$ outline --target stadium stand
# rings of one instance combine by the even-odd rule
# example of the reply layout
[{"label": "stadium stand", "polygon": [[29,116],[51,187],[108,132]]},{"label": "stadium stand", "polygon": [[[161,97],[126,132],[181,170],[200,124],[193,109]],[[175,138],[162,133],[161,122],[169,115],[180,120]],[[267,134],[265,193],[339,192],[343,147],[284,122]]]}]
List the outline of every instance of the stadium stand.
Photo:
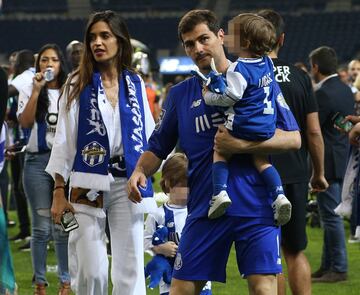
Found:
[{"label": "stadium stand", "polygon": [[[230,7],[225,11],[217,14],[224,15],[222,22],[224,28],[229,19],[242,11],[254,11],[265,8],[272,8],[282,13],[286,22],[287,41],[281,53],[282,57],[291,62],[307,61],[308,52],[321,45],[333,46],[338,53],[341,62],[351,59],[360,49],[360,31],[353,29],[359,27],[360,21],[360,0],[333,1],[321,0],[306,1],[302,0],[283,1],[279,0],[241,0],[189,0],[185,1],[175,0],[171,1],[159,0],[133,0],[129,1],[107,0],[79,0],[77,5],[82,5],[91,10],[113,9],[122,13],[127,22],[132,37],[145,43],[154,53],[161,50],[173,55],[180,52],[179,42],[177,38],[177,23],[182,14],[187,10],[200,7],[212,9],[222,7]],[[85,15],[75,18],[68,18],[74,4],[67,0],[3,0],[3,5],[0,17],[0,34],[7,37],[7,42],[3,42],[0,47],[0,53],[9,53],[22,48],[28,48],[35,51],[47,42],[56,42],[64,49],[69,40],[82,39],[85,19],[89,10],[83,9]],[[340,5],[346,3],[350,5],[348,11],[338,12],[330,12],[328,8],[336,2]],[[33,12],[37,12],[37,17],[32,19],[31,16]],[[49,18],[45,18],[48,11]],[[78,11],[82,11],[80,6]]]},{"label": "stadium stand", "polygon": [[109,9],[111,7],[115,10],[128,12],[139,11],[166,11],[177,10],[180,8],[183,10],[187,10],[192,9],[197,6],[199,0],[193,0],[181,1],[181,4],[179,8],[179,1],[150,0],[135,0],[129,1],[107,0],[91,0],[91,4],[94,10],[100,10]]},{"label": "stadium stand", "polygon": [[68,8],[67,5],[67,0],[25,0],[27,1],[19,0],[3,0],[3,5],[2,7],[3,13],[22,12],[29,12],[27,13],[34,12],[39,13],[60,12],[66,12]]}]

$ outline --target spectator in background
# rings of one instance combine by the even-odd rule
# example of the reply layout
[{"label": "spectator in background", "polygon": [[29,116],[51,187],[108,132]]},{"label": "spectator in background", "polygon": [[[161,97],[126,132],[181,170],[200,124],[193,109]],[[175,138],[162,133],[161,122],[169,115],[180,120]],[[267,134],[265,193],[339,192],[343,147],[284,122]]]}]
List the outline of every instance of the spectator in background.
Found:
[{"label": "spectator in background", "polygon": [[0,127],[1,129],[5,120],[7,105],[8,95],[7,93],[8,89],[7,76],[4,70],[0,67]]},{"label": "spectator in background", "polygon": [[[45,172],[45,168],[49,160],[55,133],[58,113],[58,101],[60,94],[60,90],[64,83],[67,75],[65,68],[65,60],[61,51],[56,44],[46,44],[40,49],[35,68],[36,72],[31,85],[20,91],[17,116],[21,127],[32,129],[26,149],[23,176],[25,193],[30,205],[32,217],[32,230],[31,249],[34,274],[35,294],[44,295],[47,284],[46,271],[47,245],[50,239],[54,240],[58,266],[58,274],[60,285],[59,295],[67,295],[70,291],[70,278],[68,270],[68,234],[55,227],[51,219],[50,211],[53,195],[53,187],[54,183],[50,175]],[[45,71],[52,71],[52,76],[45,76]]]},{"label": "spectator in background", "polygon": [[16,60],[18,52],[19,51],[14,51],[16,52],[12,52],[9,57],[9,65],[7,73],[8,81],[10,81],[14,78],[15,72],[15,68]]},{"label": "spectator in background", "polygon": [[11,97],[18,95],[21,90],[28,91],[31,87],[35,71],[34,65],[35,61],[34,55],[32,51],[26,49],[19,51],[16,58],[14,75],[15,77],[10,81],[8,92],[8,96]]},{"label": "spectator in background", "polygon": [[[355,125],[349,133],[349,140],[352,146],[352,154],[350,157],[347,169],[349,169],[349,174],[344,177],[349,176],[348,180],[350,185],[348,190],[350,199],[353,198],[351,205],[352,205],[351,216],[351,221],[352,241],[348,242],[357,243],[360,241],[360,214],[359,187],[359,167],[358,165],[359,161],[360,143],[359,139],[360,135],[360,116],[349,116],[346,118]],[[343,200],[349,196],[343,195]],[[349,164],[354,164],[352,165],[349,168]],[[354,173],[351,173],[351,169]]]},{"label": "spectator in background", "polygon": [[329,47],[323,46],[312,51],[309,56],[311,67],[311,73],[314,79],[317,84],[315,93],[319,107],[319,118],[325,146],[325,177],[329,183],[328,189],[324,192],[318,193],[317,198],[322,225],[324,230],[324,234],[322,256],[320,268],[312,274],[313,282],[334,282],[347,280],[347,273],[348,269],[344,227],[342,218],[333,211],[341,203],[341,189],[346,167],[346,162],[349,146],[346,136],[334,128],[332,118],[335,113],[339,112],[345,116],[354,113],[353,105],[354,105],[353,95],[349,87],[342,83],[336,72],[337,68],[337,58],[335,50]]},{"label": "spectator in background", "polygon": [[139,48],[134,52],[132,64],[135,69],[140,73],[144,81],[147,97],[152,115],[153,115],[154,121],[157,121],[160,113],[159,100],[159,96],[157,95],[156,86],[155,82],[153,81],[152,74],[150,70],[150,63],[149,58],[147,53],[142,52]]},{"label": "spectator in background", "polygon": [[[282,17],[276,12],[272,10],[263,10],[257,13],[272,23],[275,28],[277,42],[269,55],[273,61],[275,69],[275,78],[279,85],[286,101],[295,117],[300,128],[302,139],[302,147],[298,150],[272,156],[273,163],[279,172],[283,183],[285,194],[293,206],[291,220],[281,228],[281,244],[288,271],[288,281],[292,294],[311,295],[311,269],[308,260],[303,252],[307,247],[306,224],[306,207],[308,196],[308,187],[309,179],[313,191],[324,191],[329,186],[324,176],[324,144],[319,123],[317,103],[313,92],[311,80],[307,73],[291,64],[278,58],[278,54],[285,41],[285,25]],[[280,276],[278,294],[286,294],[285,281]],[[308,174],[308,153],[310,153],[313,170],[311,179]]]},{"label": "spectator in background", "polygon": [[360,115],[360,75],[358,75],[355,80],[353,86],[355,87],[356,91],[355,95],[354,93],[356,104],[358,107],[358,113],[356,114]]},{"label": "spectator in background", "polygon": [[348,69],[348,65],[346,64],[342,64],[338,66],[337,71],[339,77],[341,81],[345,84],[350,86],[351,88],[351,85],[349,81],[350,77],[349,76]]},{"label": "spectator in background", "polygon": [[145,85],[147,96],[149,103],[150,109],[152,113],[155,122],[157,121],[160,113],[159,101],[159,97],[157,93],[156,86],[156,85],[152,78],[152,73],[147,73],[149,74],[142,75]]},{"label": "spectator in background", "polygon": [[[11,172],[13,183],[12,191],[15,198],[19,223],[20,223],[20,232],[9,239],[16,243],[24,240],[28,240],[27,242],[18,248],[23,251],[30,250],[30,222],[27,202],[23,188],[23,184],[22,180],[24,159],[24,153],[17,153],[10,158]],[[29,84],[33,82],[31,78],[33,74],[32,69],[34,62],[34,58],[32,52],[28,50],[22,50],[17,55],[15,62],[14,75],[13,79],[8,83],[14,87],[15,87],[17,91],[29,91]],[[19,125],[16,115],[18,107],[18,96],[16,95],[9,97],[9,109],[7,118],[8,120],[9,129],[12,133],[12,142],[13,146],[21,146],[26,144],[28,132]]]},{"label": "spectator in background", "polygon": [[354,81],[355,83],[356,78],[360,72],[360,60],[356,59],[350,61],[348,65],[349,81],[350,86],[353,93],[357,93],[357,89],[353,86]]},{"label": "spectator in background", "polygon": [[[0,193],[0,294],[6,294],[13,295],[15,291],[15,280],[10,249],[8,242],[7,231],[7,225],[2,205],[1,196],[1,190]],[[7,76],[4,70],[0,66],[0,173],[4,167],[3,168],[4,161],[6,130],[4,123],[8,93],[8,87]]]},{"label": "spectator in background", "polygon": [[73,40],[67,45],[66,50],[67,61],[69,68],[70,72],[71,72],[77,69],[80,63],[81,57],[83,53],[84,49],[84,45],[82,42],[75,40]]},{"label": "spectator in background", "polygon": [[302,70],[307,73],[308,73],[308,70],[306,66],[303,62],[297,62],[293,64],[295,65],[294,66]]}]

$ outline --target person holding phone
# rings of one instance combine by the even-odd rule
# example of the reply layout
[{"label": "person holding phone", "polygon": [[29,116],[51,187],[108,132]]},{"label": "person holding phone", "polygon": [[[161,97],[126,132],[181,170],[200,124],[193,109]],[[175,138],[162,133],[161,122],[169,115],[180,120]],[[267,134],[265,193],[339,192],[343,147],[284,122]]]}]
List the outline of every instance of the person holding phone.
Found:
[{"label": "person holding phone", "polygon": [[324,141],[325,153],[325,177],[329,184],[329,186],[326,191],[317,193],[317,198],[321,220],[324,228],[324,233],[323,250],[320,268],[312,274],[312,282],[334,282],[347,280],[347,272],[348,268],[345,241],[344,227],[342,218],[333,211],[340,204],[341,198],[341,193],[346,166],[346,162],[349,146],[347,137],[334,128],[334,123],[332,119],[337,112],[346,115],[351,115],[354,111],[354,102],[353,95],[349,87],[340,80],[337,73],[337,56],[334,49],[326,46],[322,46],[313,50],[309,55],[309,59],[311,67],[311,73],[317,85],[315,87],[315,94],[319,107],[319,119]]},{"label": "person holding phone", "polygon": [[[71,287],[76,294],[108,295],[108,261],[105,235],[106,211],[110,228],[112,255],[111,276],[113,287],[112,294],[145,295],[143,230],[144,232],[144,212],[150,209],[156,210],[156,203],[152,196],[151,180],[142,190],[144,202],[138,205],[133,204],[128,198],[125,187],[128,178],[131,174],[140,155],[147,147],[147,140],[154,128],[154,123],[146,95],[144,82],[131,66],[133,52],[127,27],[123,19],[114,11],[103,11],[92,14],[89,18],[85,33],[83,57],[78,68],[69,78],[59,104],[59,116],[54,145],[46,171],[52,175],[55,181],[54,197],[51,212],[55,223],[60,223],[63,215],[67,210],[74,211],[79,227],[70,232],[69,241],[69,254],[71,281]],[[70,203],[65,196],[65,183],[69,180],[70,189]]]},{"label": "person holding phone", "polygon": [[[21,127],[32,129],[26,149],[23,179],[25,195],[29,202],[32,216],[32,231],[31,248],[35,285],[35,294],[42,295],[46,293],[45,289],[48,284],[46,278],[46,269],[47,243],[53,238],[58,264],[58,273],[60,284],[60,294],[65,295],[70,293],[70,277],[68,269],[68,234],[53,225],[50,213],[52,201],[54,181],[44,170],[49,160],[54,138],[58,113],[57,106],[61,88],[67,76],[64,57],[59,47],[55,44],[46,44],[40,49],[36,64],[36,72],[31,86],[20,90],[17,115]],[[45,70],[51,70],[53,74],[53,79],[46,81],[44,75]]]}]

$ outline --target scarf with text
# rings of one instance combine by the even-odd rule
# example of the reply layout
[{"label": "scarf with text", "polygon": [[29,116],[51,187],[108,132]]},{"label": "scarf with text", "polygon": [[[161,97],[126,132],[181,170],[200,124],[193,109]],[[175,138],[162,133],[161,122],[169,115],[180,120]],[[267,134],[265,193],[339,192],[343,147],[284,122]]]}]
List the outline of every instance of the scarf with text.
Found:
[{"label": "scarf with text", "polygon": [[[77,151],[74,162],[72,180],[72,186],[77,186],[85,188],[109,191],[111,178],[108,171],[110,156],[110,150],[107,132],[98,104],[98,93],[104,93],[101,81],[100,73],[94,72],[92,79],[92,84],[86,86],[80,95],[80,102],[78,132],[77,145]],[[129,179],[140,156],[147,148],[147,142],[145,128],[145,116],[143,106],[143,93],[141,83],[139,76],[124,69],[119,80],[119,107],[121,122],[122,141],[126,168],[126,174]],[[140,190],[144,198],[153,197],[153,192],[150,179],[148,179],[146,188]]]}]

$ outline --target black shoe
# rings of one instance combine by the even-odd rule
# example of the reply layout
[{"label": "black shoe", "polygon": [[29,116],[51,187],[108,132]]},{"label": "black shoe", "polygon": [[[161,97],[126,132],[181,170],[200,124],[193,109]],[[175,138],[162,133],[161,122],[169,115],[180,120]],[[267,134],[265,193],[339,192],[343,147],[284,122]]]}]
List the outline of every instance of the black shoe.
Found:
[{"label": "black shoe", "polygon": [[18,250],[25,252],[29,252],[31,250],[30,241],[27,241],[26,243],[18,248]]},{"label": "black shoe", "polygon": [[319,278],[323,276],[324,275],[329,272],[329,270],[325,270],[321,268],[319,268],[316,272],[312,273],[311,276],[313,278]]},{"label": "black shoe", "polygon": [[29,240],[30,238],[30,234],[28,234],[20,232],[20,233],[14,236],[9,238],[9,241],[14,241],[16,243],[20,242],[24,240]]},{"label": "black shoe", "polygon": [[347,279],[347,274],[346,272],[340,273],[342,272],[327,272],[322,276],[318,278],[313,278],[312,281],[313,282],[333,283],[335,282],[346,281]]}]

